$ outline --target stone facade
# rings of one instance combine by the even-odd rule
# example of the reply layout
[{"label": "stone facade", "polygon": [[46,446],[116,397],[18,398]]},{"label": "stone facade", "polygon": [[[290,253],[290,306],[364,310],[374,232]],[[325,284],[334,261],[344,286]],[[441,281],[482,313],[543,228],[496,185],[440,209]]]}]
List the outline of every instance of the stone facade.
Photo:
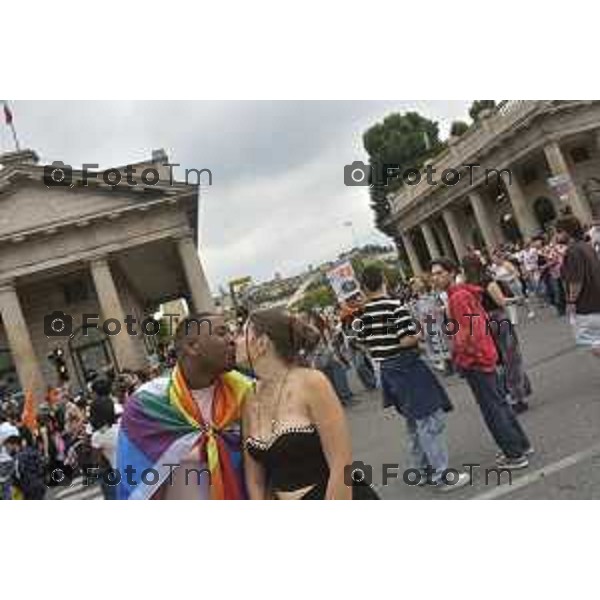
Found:
[{"label": "stone facade", "polygon": [[[82,384],[86,371],[109,363],[120,369],[138,369],[145,366],[155,338],[141,334],[140,322],[153,314],[161,303],[183,297],[197,310],[212,309],[212,301],[207,282],[197,251],[197,216],[198,186],[169,181],[169,174],[162,164],[167,159],[163,153],[155,153],[155,160],[132,166],[137,169],[155,168],[162,176],[157,184],[130,186],[124,180],[117,186],[106,185],[102,180],[90,180],[87,186],[82,185],[82,172],[73,170],[71,187],[46,187],[44,180],[44,166],[38,165],[35,152],[25,152],[0,155],[0,314],[0,384],[32,391],[38,400],[43,400],[46,387],[57,383],[55,370],[47,355],[58,346],[65,351],[68,369],[74,384]],[[110,317],[123,322],[119,335],[105,335],[101,329],[83,337],[80,328],[85,313],[100,315],[99,326]],[[45,319],[57,310],[71,316],[73,336],[46,336]],[[137,321],[138,336],[127,335],[124,315],[132,315]]]},{"label": "stone facade", "polygon": [[440,182],[442,171],[455,168],[462,176],[456,185],[429,185],[424,177],[418,185],[410,186],[405,184],[399,192],[389,196],[391,210],[389,221],[399,234],[414,272],[419,274],[432,258],[442,255],[460,259],[471,246],[491,250],[500,244],[512,241],[523,242],[549,228],[561,209],[569,208],[585,225],[600,216],[600,101],[505,101],[458,139],[453,139],[447,150],[433,160],[434,180]]}]

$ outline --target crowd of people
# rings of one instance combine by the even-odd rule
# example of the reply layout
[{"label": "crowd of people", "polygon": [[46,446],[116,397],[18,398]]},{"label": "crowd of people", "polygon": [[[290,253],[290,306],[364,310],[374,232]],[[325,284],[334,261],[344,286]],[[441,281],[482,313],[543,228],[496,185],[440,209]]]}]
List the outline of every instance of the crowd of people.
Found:
[{"label": "crowd of people", "polygon": [[[0,403],[0,499],[44,499],[49,489],[72,481],[87,469],[103,469],[114,467],[119,418],[129,397],[136,389],[172,366],[166,354],[161,364],[136,372],[126,370],[116,375],[112,369],[106,369],[98,373],[88,373],[85,390],[75,390],[66,382],[59,386],[48,388],[44,404],[35,405],[32,396],[7,395]],[[114,497],[114,487],[102,486],[106,498]]]},{"label": "crowd of people", "polygon": [[[384,408],[394,408],[406,422],[410,467],[422,474],[418,483],[446,493],[468,484],[470,476],[460,471],[452,482],[443,477],[449,466],[446,414],[454,408],[443,381],[445,376],[463,376],[479,408],[483,423],[498,446],[497,466],[506,470],[526,469],[534,447],[517,415],[527,409],[532,386],[525,369],[520,341],[522,319],[532,319],[543,302],[553,306],[560,316],[568,315],[577,343],[600,355],[600,271],[599,246],[571,215],[560,218],[551,236],[533,238],[524,248],[501,247],[488,255],[472,248],[459,264],[446,257],[433,259],[429,273],[390,289],[379,265],[367,265],[360,274],[361,294],[332,311],[294,314],[282,309],[259,310],[230,321],[223,315],[208,313],[192,315],[177,328],[171,345],[145,372],[104,372],[91,376],[85,393],[73,395],[67,385],[48,391],[47,403],[36,407],[28,395],[23,402],[6,398],[0,405],[0,492],[2,498],[42,499],[50,488],[93,467],[105,498],[202,499],[252,498],[303,499],[377,499],[376,491],[363,479],[346,479],[345,469],[353,459],[344,409],[355,402],[347,376],[352,368],[366,390],[380,390]],[[187,326],[192,321],[210,323],[210,328]],[[152,474],[135,481],[134,472]],[[190,484],[189,470],[198,477]]]},{"label": "crowd of people", "polygon": [[[503,327],[493,331],[493,339],[499,355],[498,371],[504,395],[517,413],[526,411],[528,407],[527,399],[531,394],[531,383],[524,369],[519,337],[522,323],[536,318],[536,311],[551,306],[560,317],[565,316],[567,309],[566,286],[562,271],[564,258],[569,245],[566,233],[553,231],[536,236],[524,244],[505,244],[488,253],[471,247],[462,262],[458,279],[483,289],[482,306],[491,319],[498,321],[510,321],[512,328]],[[322,332],[322,341],[312,364],[327,374],[343,404],[352,405],[353,397],[348,381],[349,372],[354,369],[362,385],[368,390],[377,388],[376,366],[363,345],[357,343],[357,336],[352,324],[362,309],[362,300],[351,301],[334,311],[307,314],[305,318]],[[438,287],[432,274],[426,273],[400,283],[395,289],[389,290],[390,295],[407,305],[412,317],[422,323],[429,319],[428,327],[423,327],[419,347],[431,368],[445,376],[456,373],[451,358],[451,338],[444,332],[443,323],[447,316],[447,292]],[[579,234],[600,255],[600,227],[593,226]]]}]

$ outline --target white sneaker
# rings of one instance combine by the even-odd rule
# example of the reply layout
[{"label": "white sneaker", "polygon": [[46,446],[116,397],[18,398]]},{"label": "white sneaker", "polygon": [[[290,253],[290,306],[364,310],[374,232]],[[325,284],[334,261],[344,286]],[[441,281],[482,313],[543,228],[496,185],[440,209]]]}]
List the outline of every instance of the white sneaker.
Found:
[{"label": "white sneaker", "polygon": [[[526,450],[524,451],[524,455],[528,457],[534,454],[536,452],[535,451],[532,445]],[[496,453],[496,459],[499,460],[503,460],[507,459],[503,452],[500,451]]]},{"label": "white sneaker", "polygon": [[443,493],[447,493],[463,487],[469,484],[471,480],[470,475],[464,472],[459,474],[458,479],[452,483],[445,483],[442,481],[438,482],[435,487],[436,491]]}]

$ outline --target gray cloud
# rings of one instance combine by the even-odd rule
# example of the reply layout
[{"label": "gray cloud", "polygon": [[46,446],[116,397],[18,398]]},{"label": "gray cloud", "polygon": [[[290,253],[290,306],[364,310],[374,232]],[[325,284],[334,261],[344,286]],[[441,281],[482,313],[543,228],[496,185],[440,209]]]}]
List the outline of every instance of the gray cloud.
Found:
[{"label": "gray cloud", "polygon": [[[151,149],[164,147],[172,160],[187,168],[211,168],[214,184],[202,194],[200,212],[200,244],[203,261],[213,288],[235,277],[250,275],[259,280],[271,277],[276,270],[290,275],[313,263],[332,258],[351,245],[351,232],[341,224],[351,219],[360,242],[388,240],[373,228],[367,188],[346,188],[343,183],[343,165],[366,158],[362,146],[362,132],[391,111],[416,110],[440,122],[443,131],[447,131],[450,121],[465,116],[467,101],[327,101],[303,102],[289,101],[165,102],[155,101],[133,102],[31,102],[17,101],[12,104],[17,129],[23,146],[34,148],[45,162],[60,160],[76,166],[86,162],[96,162],[105,167],[136,162],[149,157]],[[12,139],[6,127],[0,127],[0,151],[12,150]]]}]

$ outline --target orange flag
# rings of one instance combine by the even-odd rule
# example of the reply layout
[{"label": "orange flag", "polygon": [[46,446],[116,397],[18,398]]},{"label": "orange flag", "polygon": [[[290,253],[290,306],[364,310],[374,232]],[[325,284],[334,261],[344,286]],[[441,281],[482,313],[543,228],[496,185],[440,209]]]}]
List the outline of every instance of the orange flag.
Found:
[{"label": "orange flag", "polygon": [[22,413],[21,418],[22,425],[28,428],[32,433],[36,431],[37,427],[37,406],[35,400],[31,391],[27,391],[25,395],[25,399]]}]

